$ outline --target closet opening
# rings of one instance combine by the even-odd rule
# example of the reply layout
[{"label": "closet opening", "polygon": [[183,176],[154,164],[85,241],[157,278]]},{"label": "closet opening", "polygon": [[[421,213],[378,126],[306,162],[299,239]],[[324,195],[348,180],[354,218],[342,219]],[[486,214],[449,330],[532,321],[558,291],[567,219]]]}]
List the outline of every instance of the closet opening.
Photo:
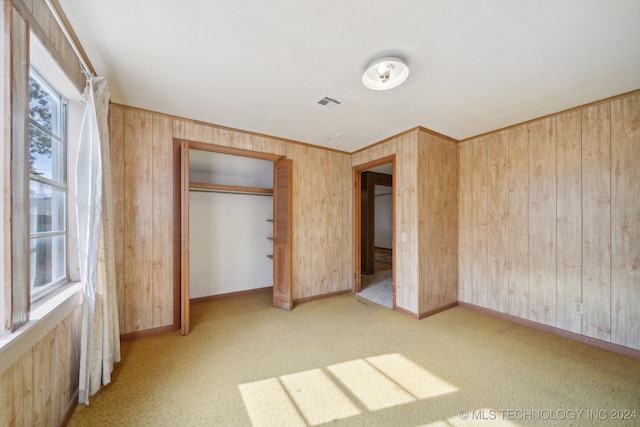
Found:
[{"label": "closet opening", "polygon": [[395,244],[395,193],[393,183],[393,178],[395,166],[395,155],[364,164],[353,168],[354,181],[354,283],[353,292],[364,298],[395,310],[396,293],[395,272],[396,259]]},{"label": "closet opening", "polygon": [[275,155],[176,139],[176,144],[180,144],[180,169],[178,179],[180,183],[180,303],[180,323],[183,335],[189,334],[189,303],[273,288],[273,306],[286,309],[291,309],[291,240],[291,161]]}]

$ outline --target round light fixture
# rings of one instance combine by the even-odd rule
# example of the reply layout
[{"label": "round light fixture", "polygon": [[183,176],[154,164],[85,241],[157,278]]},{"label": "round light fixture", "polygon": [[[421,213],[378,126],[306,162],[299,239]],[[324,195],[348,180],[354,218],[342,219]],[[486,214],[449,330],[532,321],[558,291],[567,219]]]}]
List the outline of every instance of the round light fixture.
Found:
[{"label": "round light fixture", "polygon": [[370,64],[363,74],[362,83],[368,88],[374,90],[387,90],[398,86],[406,80],[409,74],[409,70],[407,66],[401,59],[394,57],[385,57],[376,60]]}]

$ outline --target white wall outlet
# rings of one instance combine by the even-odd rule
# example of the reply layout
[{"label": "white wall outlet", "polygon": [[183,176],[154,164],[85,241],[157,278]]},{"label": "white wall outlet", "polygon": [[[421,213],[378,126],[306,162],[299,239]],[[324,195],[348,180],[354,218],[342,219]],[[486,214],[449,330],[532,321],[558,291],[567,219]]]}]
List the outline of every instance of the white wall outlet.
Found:
[{"label": "white wall outlet", "polygon": [[582,315],[583,313],[583,303],[581,302],[575,302],[575,313]]},{"label": "white wall outlet", "polygon": [[407,236],[406,232],[402,232],[401,235],[401,240],[402,242],[406,242],[407,240]]}]

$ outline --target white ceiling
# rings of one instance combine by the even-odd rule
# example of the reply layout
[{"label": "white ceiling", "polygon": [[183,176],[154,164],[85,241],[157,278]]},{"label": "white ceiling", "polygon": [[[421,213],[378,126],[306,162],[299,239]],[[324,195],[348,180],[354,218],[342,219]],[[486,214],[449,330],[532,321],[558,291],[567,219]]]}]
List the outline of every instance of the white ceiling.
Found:
[{"label": "white ceiling", "polygon": [[[203,0],[58,0],[98,73],[109,78],[113,102],[351,152],[419,125],[459,140],[640,88],[640,0],[398,0],[394,1],[362,0],[243,0],[225,1]],[[362,72],[373,59],[390,55],[402,57],[410,67],[410,78],[397,89],[381,92],[367,90],[361,83]],[[330,112],[311,105],[326,96],[342,101],[343,105]]]}]

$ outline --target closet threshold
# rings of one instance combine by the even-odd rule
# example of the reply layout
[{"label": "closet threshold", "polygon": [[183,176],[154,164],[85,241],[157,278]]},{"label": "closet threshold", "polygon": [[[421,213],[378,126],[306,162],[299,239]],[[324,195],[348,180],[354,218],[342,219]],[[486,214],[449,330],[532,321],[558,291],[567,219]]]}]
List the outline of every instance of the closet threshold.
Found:
[{"label": "closet threshold", "polygon": [[271,196],[273,195],[273,189],[266,188],[252,187],[238,186],[214,184],[206,183],[190,182],[189,187],[189,191],[215,192],[220,193],[243,194]]}]

